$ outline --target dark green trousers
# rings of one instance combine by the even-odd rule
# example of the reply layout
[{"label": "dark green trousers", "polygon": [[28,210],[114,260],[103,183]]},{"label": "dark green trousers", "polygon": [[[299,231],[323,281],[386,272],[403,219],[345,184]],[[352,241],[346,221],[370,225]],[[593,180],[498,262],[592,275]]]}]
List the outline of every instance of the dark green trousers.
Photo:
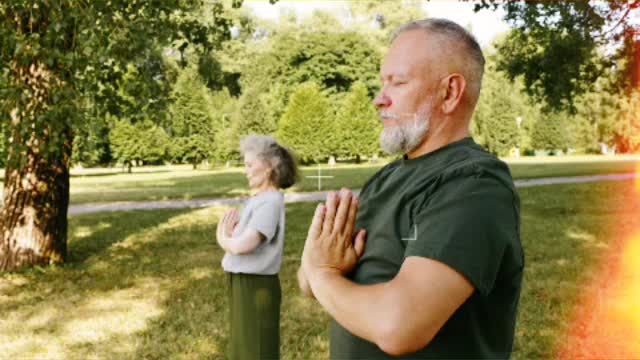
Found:
[{"label": "dark green trousers", "polygon": [[228,273],[230,320],[229,359],[234,360],[273,359],[279,359],[280,353],[280,321],[281,289],[278,275],[264,275]]}]

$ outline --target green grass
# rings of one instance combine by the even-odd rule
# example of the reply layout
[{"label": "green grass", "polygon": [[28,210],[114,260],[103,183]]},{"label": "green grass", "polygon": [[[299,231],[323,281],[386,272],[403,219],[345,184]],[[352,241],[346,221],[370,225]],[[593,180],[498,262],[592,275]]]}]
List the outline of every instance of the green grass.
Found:
[{"label": "green grass", "polygon": [[[182,200],[221,197],[245,196],[249,194],[246,181],[241,168],[218,170],[190,170],[189,167],[153,167],[138,169],[132,174],[119,173],[117,169],[85,169],[72,172],[71,185],[71,203],[76,204],[127,201],[141,201],[178,199]],[[640,160],[636,157],[623,157],[617,158],[592,156],[588,157],[525,158],[508,160],[515,179],[526,179],[546,177],[588,175],[633,172],[640,168]],[[366,180],[383,165],[363,165],[339,165],[335,167],[323,166],[322,176],[332,176],[322,179],[322,190],[336,190],[344,186],[353,189],[361,188]],[[306,192],[318,190],[318,180],[308,176],[318,176],[317,167],[303,167],[300,182],[288,192]]]},{"label": "green grass", "polygon": [[[226,278],[220,267],[221,253],[213,239],[214,226],[223,208],[209,208],[197,210],[168,210],[94,214],[71,217],[68,264],[53,268],[39,268],[0,276],[0,354],[9,358],[44,358],[185,359],[222,358],[227,344],[227,315]],[[623,221],[630,227],[638,228],[640,210],[628,204],[635,183],[625,182],[567,185],[521,189],[523,216],[522,234],[526,255],[526,268],[515,347],[514,359],[552,358],[557,345],[563,341],[569,318],[578,297],[596,272],[597,260],[618,237],[610,225]],[[283,291],[282,336],[282,358],[287,359],[307,359],[328,358],[328,317],[315,302],[302,297],[296,286],[295,276],[306,230],[314,207],[312,203],[287,204],[287,242],[281,275]]]},{"label": "green grass", "polygon": [[[139,169],[132,174],[114,173],[114,169],[87,169],[73,172],[71,180],[71,204],[77,204],[128,201],[141,201],[178,199],[183,200],[222,197],[247,196],[249,192],[243,170],[239,168],[220,170],[191,170],[187,167],[154,167]],[[640,159],[636,157],[624,157],[618,158],[593,157],[559,157],[555,158],[508,160],[515,179],[525,179],[545,177],[572,176],[634,172],[640,170]],[[339,165],[335,167],[323,166],[322,176],[333,176],[322,180],[322,190],[337,190],[344,186],[353,189],[359,189],[383,164]],[[309,192],[318,190],[318,180],[307,176],[318,176],[317,167],[303,167],[300,182],[288,192]]]},{"label": "green grass", "polygon": [[530,179],[548,177],[555,177],[576,176],[639,172],[640,170],[640,161],[636,160],[609,160],[606,158],[600,160],[572,161],[569,159],[562,161],[551,159],[541,162],[519,161],[508,161],[509,166],[515,179]]},{"label": "green grass", "polygon": [[[247,182],[242,169],[238,168],[224,171],[186,170],[145,173],[75,176],[71,180],[71,204],[107,202],[181,199],[185,200],[204,198],[244,196],[249,194]],[[352,166],[338,166],[333,169],[322,169],[322,176],[333,176],[322,180],[322,189],[338,189],[343,186],[358,188],[372,175],[378,170],[379,166],[350,165]],[[303,167],[300,180],[289,192],[309,192],[318,190],[318,179],[306,176],[318,176],[317,168]]]}]

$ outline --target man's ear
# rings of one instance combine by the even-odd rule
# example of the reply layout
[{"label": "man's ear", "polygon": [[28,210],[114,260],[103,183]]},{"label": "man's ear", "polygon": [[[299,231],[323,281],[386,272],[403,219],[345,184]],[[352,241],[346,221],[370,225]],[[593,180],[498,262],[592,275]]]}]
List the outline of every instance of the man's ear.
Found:
[{"label": "man's ear", "polygon": [[441,109],[444,114],[452,114],[458,107],[466,90],[466,81],[463,75],[457,73],[453,73],[443,79],[441,83]]}]

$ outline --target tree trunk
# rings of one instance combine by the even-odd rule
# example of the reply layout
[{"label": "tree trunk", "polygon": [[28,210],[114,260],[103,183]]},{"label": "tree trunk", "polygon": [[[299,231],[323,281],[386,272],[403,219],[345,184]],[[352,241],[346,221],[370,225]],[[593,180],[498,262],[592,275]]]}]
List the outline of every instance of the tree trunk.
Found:
[{"label": "tree trunk", "polygon": [[67,250],[67,214],[69,202],[69,168],[73,136],[70,128],[65,120],[60,118],[69,114],[58,104],[54,103],[52,93],[64,86],[42,65],[20,66],[14,63],[12,67],[15,85],[21,87],[25,95],[11,102],[11,122],[10,127],[12,136],[5,175],[3,207],[0,211],[0,271],[9,271],[32,265],[45,265],[64,262]]}]

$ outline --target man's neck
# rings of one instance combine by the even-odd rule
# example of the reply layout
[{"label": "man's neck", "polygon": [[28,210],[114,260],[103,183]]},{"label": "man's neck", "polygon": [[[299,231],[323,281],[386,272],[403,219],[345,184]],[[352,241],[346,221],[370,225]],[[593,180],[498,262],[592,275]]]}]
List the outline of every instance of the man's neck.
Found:
[{"label": "man's neck", "polygon": [[447,145],[461,140],[470,136],[468,126],[453,125],[456,127],[446,126],[448,124],[455,124],[453,119],[450,120],[441,122],[442,126],[437,126],[432,129],[429,129],[423,142],[416,148],[412,151],[406,154],[409,159],[412,159],[429,153],[439,149]]}]

